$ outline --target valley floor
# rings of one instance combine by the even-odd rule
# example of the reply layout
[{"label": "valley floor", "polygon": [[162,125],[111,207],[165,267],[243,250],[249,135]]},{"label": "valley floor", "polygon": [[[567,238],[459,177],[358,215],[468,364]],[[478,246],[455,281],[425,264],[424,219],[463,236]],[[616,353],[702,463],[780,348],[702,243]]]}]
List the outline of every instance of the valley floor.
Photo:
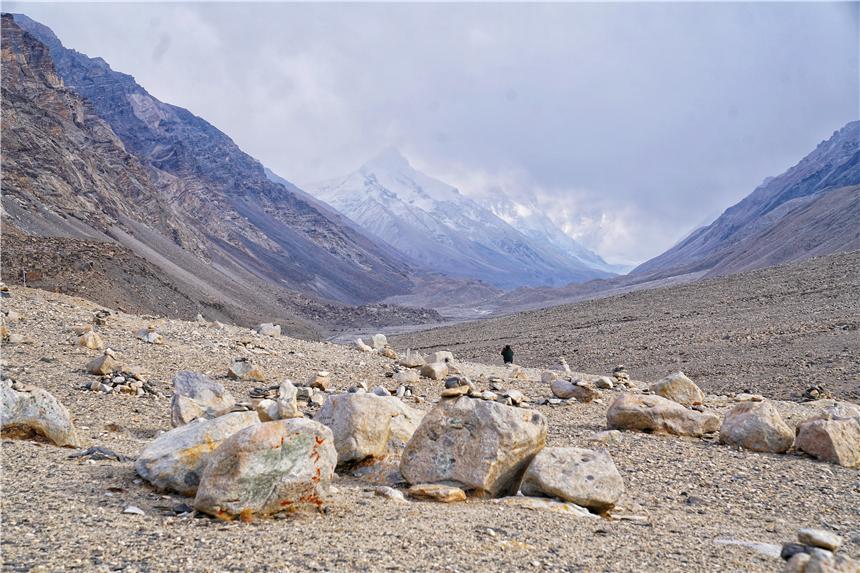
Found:
[{"label": "valley floor", "polygon": [[[580,517],[477,500],[456,504],[400,503],[373,495],[370,484],[346,477],[337,478],[327,513],[241,523],[178,516],[171,508],[189,499],[155,491],[137,478],[131,462],[73,460],[72,451],[34,442],[2,440],[2,567],[4,571],[553,571],[774,572],[782,569],[782,560],[722,540],[778,544],[794,540],[798,527],[819,526],[844,536],[843,554],[860,559],[860,472],[794,455],[767,455],[736,450],[713,442],[624,432],[619,442],[607,446],[627,486],[613,519]],[[68,407],[86,446],[99,445],[133,457],[161,431],[170,429],[168,398],[95,393],[80,388],[93,379],[82,367],[100,351],[77,349],[70,341],[73,326],[90,323],[96,304],[56,294],[14,287],[2,307],[21,313],[11,330],[33,340],[30,344],[3,345],[4,375],[47,389]],[[184,369],[206,372],[241,399],[258,383],[230,380],[224,375],[233,357],[252,358],[274,383],[288,377],[300,382],[319,369],[328,369],[339,392],[362,380],[391,387],[391,360],[332,344],[264,337],[240,327],[211,328],[197,323],[168,320],[155,321],[166,343],[152,346],[135,338],[134,332],[147,326],[149,319],[118,313],[98,330],[123,363],[145,367],[151,384],[167,395],[174,372]],[[590,332],[572,326],[588,324],[583,311],[555,325],[559,346],[572,331],[583,355],[604,355],[603,361],[576,361],[601,373],[624,360],[634,376],[644,371],[645,349],[629,350],[647,343],[660,361],[661,336],[673,331],[672,338],[719,340],[721,335],[701,333],[702,325],[719,319],[716,307],[735,317],[730,336],[745,336],[740,316],[758,316],[752,301],[729,303],[716,300],[704,317],[687,317],[693,306],[673,309],[651,322],[655,338],[629,342],[631,325],[646,318],[643,310],[614,310],[606,316],[638,316],[634,320],[608,326],[625,346],[611,347],[595,325]],[[822,276],[822,283],[806,301],[835,301],[819,308],[816,303],[792,321],[818,334],[792,343],[818,357],[835,357],[857,331],[834,330],[838,321],[857,321],[856,308]],[[595,447],[587,438],[605,428],[607,406],[618,393],[604,390],[599,402],[536,406],[549,420],[548,445]],[[527,370],[530,381],[507,381],[506,387],[519,389],[533,401],[550,395],[536,368]],[[463,344],[460,353],[495,359],[490,347],[502,338],[500,327],[492,327],[483,346]],[[811,414],[815,407],[779,401],[778,406],[790,426]],[[414,390],[427,401],[413,406],[427,410],[438,397],[442,383],[422,380]],[[705,406],[721,415],[734,404],[730,397],[715,395],[710,387]],[[844,286],[851,276],[843,265],[855,258],[818,261],[820,274],[837,264]],[[468,375],[502,373],[503,368],[463,362]],[[798,282],[788,300],[801,300],[810,287]],[[727,356],[722,359],[727,369],[754,363]],[[535,329],[520,340],[535,340],[550,330]],[[445,331],[439,333],[439,349],[455,340]],[[803,382],[821,382],[823,370],[815,370]],[[146,515],[123,514],[129,504],[141,508]],[[424,347],[431,347],[432,331],[420,334]],[[767,378],[789,376],[783,368],[775,368]],[[519,351],[535,367],[541,358]],[[526,330],[509,325],[507,337]],[[740,293],[752,280],[737,279]],[[690,364],[701,364],[697,354],[689,356]],[[774,359],[758,366],[764,374]],[[856,368],[854,362],[835,362]]]},{"label": "valley floor", "polygon": [[563,355],[575,370],[608,374],[616,364],[624,364],[633,377],[652,382],[675,370],[682,370],[705,389],[716,393],[749,391],[780,399],[796,399],[811,385],[823,385],[836,397],[860,401],[860,250],[689,284],[646,290],[447,327],[422,330],[394,337],[396,345],[421,350],[444,346],[462,358],[498,364],[500,348],[511,343],[517,364],[538,367],[553,364]]}]

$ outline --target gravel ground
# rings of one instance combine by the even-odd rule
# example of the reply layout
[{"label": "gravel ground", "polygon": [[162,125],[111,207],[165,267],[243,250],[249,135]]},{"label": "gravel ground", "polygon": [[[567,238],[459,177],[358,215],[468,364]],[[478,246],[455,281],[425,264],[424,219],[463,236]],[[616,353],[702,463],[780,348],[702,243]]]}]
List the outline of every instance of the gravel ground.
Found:
[{"label": "gravel ground", "polygon": [[679,368],[706,390],[717,392],[751,392],[782,399],[797,399],[812,384],[822,384],[836,397],[860,402],[860,250],[696,283],[637,292],[470,323],[415,332],[394,337],[395,345],[422,350],[446,347],[462,358],[498,364],[502,345],[511,343],[517,363],[540,368],[564,356],[572,367],[589,372],[609,372],[616,364],[624,364],[632,376],[652,382]]},{"label": "gravel ground", "polygon": [[[586,571],[780,571],[782,562],[742,546],[716,543],[720,539],[777,544],[793,540],[798,527],[825,527],[845,537],[844,554],[860,559],[860,472],[793,455],[768,455],[742,452],[707,441],[624,433],[619,443],[608,446],[628,488],[612,518],[587,518],[476,501],[447,505],[424,502],[399,503],[372,494],[368,484],[341,476],[326,513],[242,523],[176,516],[170,507],[189,499],[157,492],[137,480],[130,462],[72,460],[70,450],[32,442],[2,440],[2,566],[4,571]],[[151,396],[106,395],[78,389],[92,378],[81,367],[99,351],[79,350],[69,343],[71,327],[89,323],[95,304],[38,290],[14,288],[3,309],[22,313],[11,329],[32,339],[32,344],[3,346],[6,375],[48,389],[69,408],[86,446],[99,445],[133,457],[162,430],[169,430],[169,401]],[[229,380],[223,376],[233,357],[252,356],[274,383],[286,377],[301,381],[317,369],[329,369],[340,391],[360,380],[391,385],[383,375],[391,361],[336,345],[262,337],[238,326],[215,329],[189,322],[165,321],[119,314],[98,331],[125,364],[145,366],[155,386],[166,393],[175,370],[190,369],[209,373],[241,399],[256,383]],[[587,438],[605,427],[605,411],[616,392],[604,391],[599,403],[536,407],[549,418],[549,444],[592,447]],[[527,370],[531,381],[507,382],[533,399],[548,396],[548,389],[536,380],[539,370]],[[134,338],[133,332],[155,321],[166,341],[163,346],[149,345]],[[778,406],[791,425],[811,414],[812,406],[780,402]],[[422,381],[415,388],[428,401],[415,407],[427,409],[437,397],[441,383]],[[729,397],[709,395],[705,404],[716,413],[723,413],[733,403]],[[502,373],[502,368],[463,362],[467,375]],[[121,513],[128,504],[142,508],[144,516]]]}]

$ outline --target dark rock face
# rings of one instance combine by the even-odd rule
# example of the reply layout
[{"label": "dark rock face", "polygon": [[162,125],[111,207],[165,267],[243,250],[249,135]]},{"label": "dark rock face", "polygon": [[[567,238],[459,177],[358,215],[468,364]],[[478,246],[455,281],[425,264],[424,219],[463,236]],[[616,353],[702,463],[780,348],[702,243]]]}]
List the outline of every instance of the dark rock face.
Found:
[{"label": "dark rock face", "polygon": [[[164,239],[196,257],[200,262],[223,269],[231,280],[248,278],[318,297],[353,304],[363,304],[408,290],[410,268],[389,248],[315,207],[298,193],[267,178],[261,165],[237,147],[229,137],[189,111],[158,101],[129,76],[112,70],[105,61],[66,48],[48,28],[22,15],[3,16],[4,49],[3,101],[4,105],[4,190],[32,205],[17,223],[27,234],[47,234],[56,226],[50,217],[67,220],[86,214],[85,226],[66,224],[64,234],[77,237],[107,235],[142,255],[145,248],[161,252]],[[154,240],[132,228],[139,224],[157,233]],[[59,150],[48,139],[55,135],[66,141]],[[26,154],[29,149],[40,150],[35,158]],[[31,216],[49,210],[45,216]]]},{"label": "dark rock face", "polygon": [[713,223],[697,231],[675,247],[638,267],[630,274],[637,277],[657,278],[699,272],[709,275],[727,274],[835,252],[860,249],[860,235],[856,223],[860,214],[860,120],[845,125],[793,167],[781,175],[767,180],[746,198],[728,209]]}]

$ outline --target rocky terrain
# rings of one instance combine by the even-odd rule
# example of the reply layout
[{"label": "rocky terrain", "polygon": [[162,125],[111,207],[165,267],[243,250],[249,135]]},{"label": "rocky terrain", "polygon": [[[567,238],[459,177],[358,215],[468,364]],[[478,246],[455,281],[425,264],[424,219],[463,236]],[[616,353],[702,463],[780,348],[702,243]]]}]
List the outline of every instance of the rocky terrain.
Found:
[{"label": "rocky terrain", "polygon": [[635,377],[651,381],[665,375],[667,367],[684,370],[710,392],[735,392],[750,391],[784,399],[797,399],[811,384],[823,384],[837,397],[860,400],[860,302],[860,253],[856,251],[694,283],[639,291],[460,325],[415,332],[394,337],[396,345],[420,349],[444,346],[466,359],[500,364],[499,351],[505,343],[514,346],[516,363],[539,367],[564,356],[576,370],[602,372],[622,362]]},{"label": "rocky terrain", "polygon": [[[2,301],[9,338],[2,348],[3,376],[47,390],[66,406],[77,431],[77,450],[3,435],[2,557],[3,571],[230,571],[333,570],[474,571],[501,570],[562,571],[781,571],[780,551],[813,553],[835,535],[841,537],[840,558],[860,558],[860,475],[856,469],[817,461],[792,449],[786,454],[759,453],[718,443],[713,432],[701,438],[629,432],[604,432],[613,418],[608,406],[623,396],[634,398],[657,392],[681,400],[673,391],[678,380],[648,391],[624,348],[630,376],[615,367],[614,354],[589,374],[571,374],[588,382],[587,401],[553,398],[571,383],[548,384],[541,369],[494,366],[454,358],[458,368],[481,388],[524,401],[521,408],[497,407],[545,418],[547,447],[606,448],[624,485],[613,509],[598,517],[572,505],[521,497],[441,503],[406,499],[341,470],[320,510],[225,522],[192,510],[192,498],[151,488],[135,471],[135,460],[163,432],[171,429],[171,381],[181,369],[204,373],[242,401],[259,386],[318,379],[326,369],[330,395],[358,386],[398,388],[394,361],[376,352],[360,352],[350,347],[265,335],[235,326],[149,318],[104,310],[88,301],[39,290],[13,287]],[[714,393],[708,378],[694,375],[689,363],[682,368],[706,389],[690,410],[662,397],[684,416],[712,420],[758,397]],[[91,390],[103,377],[86,372],[104,351],[79,346],[79,331],[89,343],[110,347],[125,376],[145,379],[139,388],[109,392]],[[417,411],[429,411],[444,393],[462,394],[463,387],[421,377],[401,401]],[[834,402],[823,400],[806,403],[771,401],[791,433],[796,426]],[[227,377],[239,364],[251,364],[265,381]],[[822,331],[830,326],[825,306],[809,301],[810,313],[821,313]],[[732,303],[754,313],[752,304],[741,296]],[[835,260],[824,260],[811,269],[820,274]],[[557,359],[533,360],[531,366],[551,366]],[[603,373],[616,383],[612,390],[596,376]],[[809,292],[795,274],[792,284],[800,292]],[[319,408],[308,405],[304,414],[320,417]],[[528,488],[545,487],[535,473]],[[660,376],[679,367],[668,360]],[[439,489],[424,488],[422,495],[440,496]],[[405,348],[398,341],[393,345],[403,360]],[[420,454],[421,439],[406,451]],[[797,534],[805,526],[826,531]],[[732,356],[733,367],[744,368],[745,362]],[[809,339],[805,347],[824,354],[829,347],[814,349]],[[438,343],[433,350],[445,350],[442,331]],[[108,449],[82,454],[89,446]]]}]

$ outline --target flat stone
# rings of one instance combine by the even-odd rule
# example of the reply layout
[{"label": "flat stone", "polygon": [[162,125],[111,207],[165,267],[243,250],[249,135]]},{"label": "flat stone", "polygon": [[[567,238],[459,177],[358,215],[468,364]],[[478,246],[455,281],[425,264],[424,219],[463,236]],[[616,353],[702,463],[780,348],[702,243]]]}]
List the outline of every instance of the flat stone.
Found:
[{"label": "flat stone", "polygon": [[439,484],[418,484],[411,486],[408,490],[408,494],[413,498],[446,503],[462,501],[466,501],[466,494],[461,488]]},{"label": "flat stone", "polygon": [[653,433],[660,433],[684,436],[700,437],[707,433],[716,432],[720,426],[720,420],[715,414],[698,412],[686,408],[678,403],[655,395],[621,394],[610,406],[607,412],[607,421],[609,429],[629,430]]},{"label": "flat stone", "polygon": [[798,541],[803,544],[815,547],[826,549],[832,551],[838,550],[842,543],[842,538],[834,533],[825,530],[812,528],[803,528],[798,531]]}]

